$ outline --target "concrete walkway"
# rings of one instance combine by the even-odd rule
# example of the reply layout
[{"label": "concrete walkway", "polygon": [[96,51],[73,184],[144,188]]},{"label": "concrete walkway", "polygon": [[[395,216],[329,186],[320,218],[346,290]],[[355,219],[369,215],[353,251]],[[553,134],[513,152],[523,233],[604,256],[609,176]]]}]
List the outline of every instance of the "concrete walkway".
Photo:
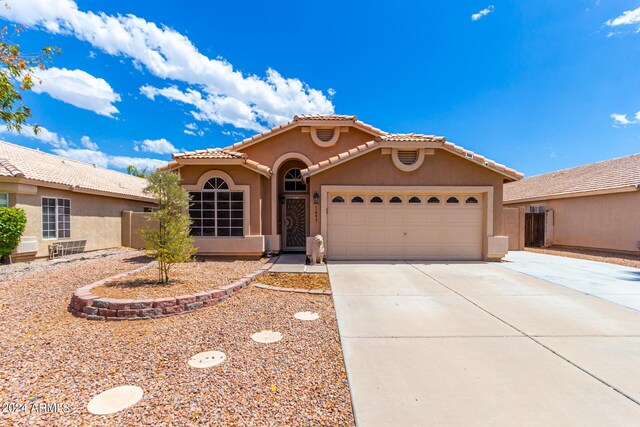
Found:
[{"label": "concrete walkway", "polygon": [[326,265],[318,265],[312,266],[306,264],[306,254],[281,254],[276,263],[270,270],[270,272],[279,273],[327,273],[327,269]]},{"label": "concrete walkway", "polygon": [[640,413],[640,313],[596,297],[494,264],[478,263],[333,263],[328,266],[356,419],[358,426],[491,425],[551,425],[612,426],[637,425]]},{"label": "concrete walkway", "polygon": [[596,296],[625,306],[640,311],[640,269],[605,263],[522,251],[516,251],[508,254],[501,266],[588,294]]}]

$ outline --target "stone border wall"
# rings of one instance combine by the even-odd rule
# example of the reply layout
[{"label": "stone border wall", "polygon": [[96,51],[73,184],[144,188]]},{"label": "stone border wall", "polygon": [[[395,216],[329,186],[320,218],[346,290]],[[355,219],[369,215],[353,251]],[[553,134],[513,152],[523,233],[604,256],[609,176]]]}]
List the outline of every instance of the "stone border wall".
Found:
[{"label": "stone border wall", "polygon": [[241,278],[234,283],[201,293],[145,300],[130,300],[99,297],[90,293],[92,289],[114,280],[142,271],[156,264],[154,261],[142,267],[95,282],[77,289],[73,295],[67,310],[74,315],[91,320],[105,320],[109,321],[132,320],[140,320],[163,317],[191,312],[201,308],[211,306],[225,300],[249,285],[255,279],[270,269],[278,258],[272,258],[260,269]]}]

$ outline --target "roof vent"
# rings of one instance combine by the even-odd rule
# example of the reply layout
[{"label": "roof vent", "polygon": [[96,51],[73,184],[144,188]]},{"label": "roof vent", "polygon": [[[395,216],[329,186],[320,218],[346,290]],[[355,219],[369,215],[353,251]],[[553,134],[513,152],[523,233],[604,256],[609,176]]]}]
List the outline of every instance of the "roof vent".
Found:
[{"label": "roof vent", "polygon": [[404,151],[399,150],[398,153],[398,160],[403,164],[407,166],[411,166],[411,165],[415,164],[418,158],[418,150]]},{"label": "roof vent", "polygon": [[466,153],[466,157],[470,159],[473,159],[474,157],[473,153],[467,152]]},{"label": "roof vent", "polygon": [[324,142],[328,142],[332,140],[334,136],[335,130],[334,128],[331,128],[327,129],[317,129],[316,132],[318,139]]}]

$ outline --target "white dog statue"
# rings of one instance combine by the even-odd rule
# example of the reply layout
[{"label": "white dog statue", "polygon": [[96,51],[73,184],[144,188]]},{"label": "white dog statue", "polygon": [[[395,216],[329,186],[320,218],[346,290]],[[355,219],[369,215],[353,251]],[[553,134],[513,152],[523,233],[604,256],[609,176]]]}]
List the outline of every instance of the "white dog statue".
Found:
[{"label": "white dog statue", "polygon": [[317,262],[321,265],[324,265],[324,253],[325,255],[324,242],[322,235],[316,235],[312,240],[311,244],[311,248],[310,265],[316,265]]}]

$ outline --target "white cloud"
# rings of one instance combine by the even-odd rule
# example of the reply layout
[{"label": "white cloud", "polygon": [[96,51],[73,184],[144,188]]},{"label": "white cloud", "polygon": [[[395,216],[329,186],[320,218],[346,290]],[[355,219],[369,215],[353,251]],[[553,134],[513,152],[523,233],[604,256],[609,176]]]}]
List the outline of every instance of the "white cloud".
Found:
[{"label": "white cloud", "polygon": [[[166,87],[161,89],[147,85],[140,88],[140,93],[153,100],[159,95],[171,100],[181,102],[196,108],[190,112],[196,120],[203,121],[212,121],[220,125],[229,123],[234,125],[235,127],[254,130],[260,132],[264,131],[266,128],[258,122],[256,113],[247,105],[234,98],[211,95],[204,95],[200,92],[190,88],[183,92],[175,86]],[[290,119],[286,118],[282,118],[279,122],[284,122]]]},{"label": "white cloud", "polygon": [[160,154],[169,154],[174,153],[178,151],[173,144],[164,138],[154,140],[146,139],[140,142],[137,142],[134,148],[136,151],[140,151],[153,153]]},{"label": "white cloud", "polygon": [[618,114],[614,113],[609,116],[614,120],[615,124],[622,125],[626,125],[634,123],[634,122],[628,119],[626,114]]},{"label": "white cloud", "polygon": [[63,157],[68,158],[75,160],[98,165],[105,168],[109,166],[109,161],[108,157],[105,153],[98,151],[88,149],[59,148],[57,149],[51,150],[56,154]]},{"label": "white cloud", "polygon": [[[323,92],[312,88],[296,78],[284,78],[276,71],[269,68],[265,77],[243,74],[226,61],[219,58],[212,59],[200,53],[187,37],[165,26],[161,26],[134,15],[117,15],[80,11],[73,0],[22,0],[11,4],[11,8],[0,8],[0,16],[11,21],[41,29],[56,34],[67,34],[88,42],[95,48],[112,55],[129,57],[136,66],[145,68],[152,74],[160,78],[183,82],[198,89],[189,88],[181,93],[188,102],[179,97],[167,98],[194,106],[193,116],[198,120],[206,120],[252,130],[257,130],[289,120],[294,114],[332,113],[335,107]],[[178,90],[171,87],[163,89],[155,89],[161,96],[166,96],[165,90]]]},{"label": "white cloud", "polygon": [[190,130],[196,130],[198,127],[196,123],[187,123],[186,125],[185,123],[185,128],[189,129]]},{"label": "white cloud", "polygon": [[476,13],[471,15],[472,22],[473,21],[477,21],[494,11],[495,8],[494,5],[489,5],[489,6],[482,10]]},{"label": "white cloud", "polygon": [[167,163],[166,161],[150,158],[144,158],[121,156],[113,156],[100,151],[89,150],[89,149],[58,148],[53,150],[54,153],[63,157],[96,165],[107,168],[112,168],[124,170],[130,165],[133,165],[140,169],[154,170],[156,168]]},{"label": "white cloud", "polygon": [[40,80],[42,84],[35,84],[32,89],[34,93],[47,93],[54,98],[83,109],[89,110],[101,115],[113,118],[113,115],[120,111],[112,104],[121,100],[121,98],[104,79],[95,77],[79,69],[71,70],[53,67],[48,69],[34,72],[35,77]]},{"label": "white cloud", "polygon": [[89,51],[88,57],[92,59],[95,59],[97,55],[94,51]]},{"label": "white cloud", "polygon": [[624,25],[640,24],[640,6],[639,8],[632,10],[625,11],[623,14],[613,19],[606,21],[606,25],[613,27]]},{"label": "white cloud", "polygon": [[90,139],[90,137],[85,135],[81,137],[81,143],[86,149],[93,150],[95,151],[99,149],[98,145]]},{"label": "white cloud", "polygon": [[121,169],[126,169],[130,165],[134,165],[140,170],[147,169],[147,171],[154,171],[157,167],[165,165],[167,161],[151,158],[128,157],[126,156],[109,156],[108,160],[109,164],[109,167]]},{"label": "white cloud", "polygon": [[54,132],[50,131],[40,125],[37,135],[34,131],[33,126],[27,125],[22,125],[20,133],[14,130],[8,130],[5,124],[0,127],[0,133],[10,133],[16,135],[20,135],[31,138],[50,145],[57,148],[67,148],[69,145],[65,138],[60,137]]}]

